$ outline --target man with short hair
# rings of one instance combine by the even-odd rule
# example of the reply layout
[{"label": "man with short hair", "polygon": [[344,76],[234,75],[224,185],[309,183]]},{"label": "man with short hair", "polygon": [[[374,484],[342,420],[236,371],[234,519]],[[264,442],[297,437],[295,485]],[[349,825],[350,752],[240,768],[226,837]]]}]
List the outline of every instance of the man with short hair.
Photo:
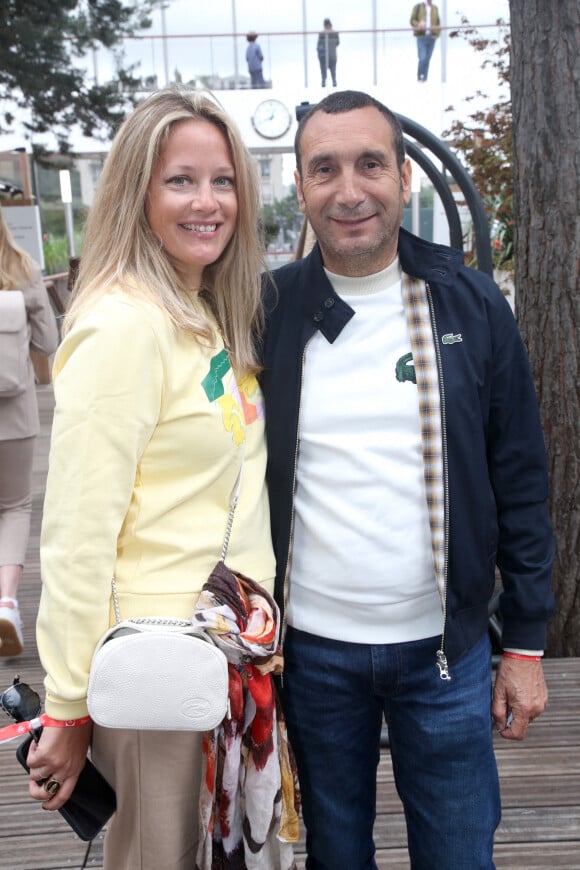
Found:
[{"label": "man with short hair", "polygon": [[[544,444],[527,357],[508,303],[490,277],[464,266],[462,252],[416,238],[399,227],[411,187],[411,169],[397,116],[366,93],[336,92],[312,108],[300,123],[295,142],[298,201],[318,240],[309,256],[274,272],[275,289],[266,278],[267,323],[262,378],[266,404],[271,522],[277,560],[276,597],[283,613],[285,669],[281,694],[301,783],[309,870],[370,870],[375,867],[373,833],[376,805],[376,776],[383,716],[387,719],[395,781],[405,809],[411,865],[415,870],[491,870],[494,832],[500,818],[499,786],[492,742],[492,718],[504,738],[521,739],[548,699],[540,661],[553,600],[549,583],[554,546],[547,508],[547,479]],[[502,574],[503,655],[492,695],[488,612],[497,562]]]}]

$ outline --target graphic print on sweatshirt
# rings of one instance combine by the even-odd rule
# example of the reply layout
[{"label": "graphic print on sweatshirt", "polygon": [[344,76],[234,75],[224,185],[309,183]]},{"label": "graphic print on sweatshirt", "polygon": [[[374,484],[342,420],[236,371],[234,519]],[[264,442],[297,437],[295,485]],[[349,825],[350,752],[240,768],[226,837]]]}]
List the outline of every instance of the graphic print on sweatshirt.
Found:
[{"label": "graphic print on sweatshirt", "polygon": [[211,359],[209,371],[201,383],[209,401],[217,403],[221,408],[224,430],[231,433],[235,444],[238,448],[245,439],[245,426],[250,425],[256,421],[264,419],[264,401],[257,379],[254,375],[246,375],[237,382],[225,347]]}]

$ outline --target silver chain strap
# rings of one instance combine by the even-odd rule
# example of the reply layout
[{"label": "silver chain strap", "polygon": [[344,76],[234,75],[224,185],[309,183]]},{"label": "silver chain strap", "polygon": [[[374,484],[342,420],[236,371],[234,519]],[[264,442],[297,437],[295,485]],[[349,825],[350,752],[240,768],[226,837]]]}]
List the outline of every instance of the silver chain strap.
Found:
[{"label": "silver chain strap", "polygon": [[221,561],[225,561],[226,556],[229,545],[235,510],[236,509],[239,497],[239,487],[232,498],[229,510],[223,544],[220,557]]},{"label": "silver chain strap", "polygon": [[[244,454],[242,454],[242,460],[234,492],[231,499],[226,526],[223,544],[220,556],[221,561],[225,561],[229,545],[235,512],[239,499],[241,484],[242,473],[244,462]],[[171,626],[184,626],[191,625],[191,621],[179,619],[172,619],[168,617],[137,617],[130,620],[138,624],[164,625]],[[113,576],[111,582],[115,619],[117,624],[121,623],[121,619],[116,582]]]}]

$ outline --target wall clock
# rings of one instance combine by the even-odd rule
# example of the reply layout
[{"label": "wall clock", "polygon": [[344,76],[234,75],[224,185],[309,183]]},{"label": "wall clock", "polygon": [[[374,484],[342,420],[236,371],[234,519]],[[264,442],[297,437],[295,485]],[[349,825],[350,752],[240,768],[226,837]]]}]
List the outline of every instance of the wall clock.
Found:
[{"label": "wall clock", "polygon": [[256,108],[252,116],[252,123],[257,133],[265,138],[274,139],[281,137],[287,132],[291,125],[292,117],[288,108],[280,101],[276,99],[268,99],[261,102]]}]

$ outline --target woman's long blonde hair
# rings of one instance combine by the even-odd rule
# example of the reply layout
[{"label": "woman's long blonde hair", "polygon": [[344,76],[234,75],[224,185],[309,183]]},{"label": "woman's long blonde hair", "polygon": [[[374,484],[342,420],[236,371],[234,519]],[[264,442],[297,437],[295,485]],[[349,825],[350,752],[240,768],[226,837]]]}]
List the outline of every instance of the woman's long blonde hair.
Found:
[{"label": "woman's long blonde hair", "polygon": [[8,290],[15,289],[31,280],[31,260],[28,254],[16,244],[0,207],[0,290]]},{"label": "woman's long blonde hair", "polygon": [[204,269],[201,290],[211,305],[229,350],[233,367],[240,374],[258,371],[256,344],[263,322],[260,273],[263,266],[259,236],[260,197],[256,166],[233,122],[209,92],[188,89],[183,86],[172,86],[152,94],[141,103],[119,129],[107,158],[86,223],[80,267],[64,327],[64,334],[83,310],[117,284],[127,293],[144,296],[165,310],[176,328],[185,330],[200,339],[212,341],[214,336],[210,322],[187,305],[179,293],[180,279],[148,223],[145,212],[149,183],[162,146],[175,124],[191,119],[204,119],[214,124],[224,135],[229,145],[235,172],[238,209],[236,228],[232,238],[218,260]]}]

